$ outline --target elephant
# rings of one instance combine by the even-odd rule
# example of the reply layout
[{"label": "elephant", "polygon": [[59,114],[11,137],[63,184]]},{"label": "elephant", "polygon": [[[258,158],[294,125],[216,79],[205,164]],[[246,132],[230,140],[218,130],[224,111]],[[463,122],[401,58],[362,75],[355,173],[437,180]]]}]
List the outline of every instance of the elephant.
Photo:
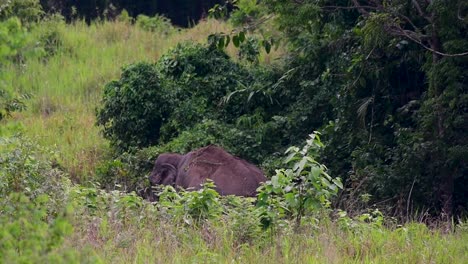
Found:
[{"label": "elephant", "polygon": [[201,184],[207,179],[211,179],[216,186],[216,191],[221,195],[233,195],[251,197],[256,195],[256,190],[262,182],[266,182],[266,178],[261,170],[254,165],[240,158],[234,156],[217,146],[211,145],[192,151],[184,155],[181,154],[169,153],[160,154],[155,162],[153,169],[148,179],[152,185],[170,185],[176,188],[181,188],[191,190],[196,190],[201,188]]}]

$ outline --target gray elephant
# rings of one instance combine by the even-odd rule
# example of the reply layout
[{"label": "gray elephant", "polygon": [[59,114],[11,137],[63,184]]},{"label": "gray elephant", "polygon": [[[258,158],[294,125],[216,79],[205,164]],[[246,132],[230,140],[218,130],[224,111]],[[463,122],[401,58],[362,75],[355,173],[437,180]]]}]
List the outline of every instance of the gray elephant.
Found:
[{"label": "gray elephant", "polygon": [[216,190],[222,195],[255,196],[260,183],[265,182],[266,178],[261,170],[254,165],[244,160],[230,154],[221,148],[213,145],[212,145],[190,152],[184,155],[170,153],[160,154],[149,177],[149,179],[152,185],[169,185],[186,189],[195,190],[199,189],[205,180],[209,179],[213,180],[216,186]]}]

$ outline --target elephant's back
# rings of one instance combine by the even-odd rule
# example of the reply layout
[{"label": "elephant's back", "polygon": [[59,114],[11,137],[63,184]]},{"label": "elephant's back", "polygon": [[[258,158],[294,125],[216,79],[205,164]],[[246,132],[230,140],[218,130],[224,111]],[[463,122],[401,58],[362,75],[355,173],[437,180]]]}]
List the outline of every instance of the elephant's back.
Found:
[{"label": "elephant's back", "polygon": [[240,158],[233,156],[221,148],[211,145],[204,148],[191,152],[188,175],[191,179],[191,183],[189,187],[195,187],[208,178],[213,180],[217,187],[217,191],[222,195],[229,195],[254,196],[260,183],[266,181],[264,174],[258,167]]}]

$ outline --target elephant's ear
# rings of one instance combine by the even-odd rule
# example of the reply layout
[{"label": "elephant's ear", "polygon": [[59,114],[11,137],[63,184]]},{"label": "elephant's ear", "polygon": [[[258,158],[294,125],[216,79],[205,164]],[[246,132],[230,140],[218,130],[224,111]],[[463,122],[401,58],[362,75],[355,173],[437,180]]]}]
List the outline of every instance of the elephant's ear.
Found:
[{"label": "elephant's ear", "polygon": [[166,163],[162,165],[162,173],[161,177],[162,179],[162,183],[168,185],[173,185],[175,182],[177,173],[177,169],[172,164]]}]

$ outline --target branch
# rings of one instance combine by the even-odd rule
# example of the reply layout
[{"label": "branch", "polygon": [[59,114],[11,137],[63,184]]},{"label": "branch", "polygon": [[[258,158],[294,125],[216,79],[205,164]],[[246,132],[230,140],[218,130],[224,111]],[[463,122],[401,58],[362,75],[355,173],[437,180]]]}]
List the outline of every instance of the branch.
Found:
[{"label": "branch", "polygon": [[457,57],[468,56],[468,52],[456,53],[451,54],[447,53],[440,52],[429,47],[423,43],[422,42],[422,41],[409,34],[408,31],[399,28],[400,30],[399,31],[403,34],[399,35],[405,37],[418,44],[427,50],[438,55],[446,57]]},{"label": "branch", "polygon": [[419,4],[416,0],[412,0],[412,2],[418,12],[420,16],[425,17],[425,13],[422,10]]},{"label": "branch", "polygon": [[[427,50],[438,55],[448,57],[457,57],[468,56],[468,52],[457,53],[451,54],[441,52],[433,49],[424,44],[420,38],[422,36],[413,31],[403,30],[399,25],[392,27],[396,29],[393,33],[400,36],[405,37],[414,42],[418,44]],[[389,13],[404,20],[413,27],[415,31],[419,31],[415,24],[406,16],[389,10],[385,10],[379,3],[373,1],[377,6],[372,8],[373,9]],[[369,16],[369,12],[364,9],[359,3],[358,0],[352,0],[353,3],[358,10],[365,16]],[[411,0],[420,14],[424,18],[428,20],[431,24],[433,20],[427,17],[422,11],[416,0]]]},{"label": "branch", "polygon": [[352,0],[352,1],[354,5],[358,10],[361,14],[365,15],[366,17],[369,16],[369,12],[363,8],[359,2],[357,1],[359,0]]},{"label": "branch", "polygon": [[466,17],[462,17],[461,13],[462,5],[463,4],[459,3],[457,13],[457,18],[462,21],[465,22]]}]

